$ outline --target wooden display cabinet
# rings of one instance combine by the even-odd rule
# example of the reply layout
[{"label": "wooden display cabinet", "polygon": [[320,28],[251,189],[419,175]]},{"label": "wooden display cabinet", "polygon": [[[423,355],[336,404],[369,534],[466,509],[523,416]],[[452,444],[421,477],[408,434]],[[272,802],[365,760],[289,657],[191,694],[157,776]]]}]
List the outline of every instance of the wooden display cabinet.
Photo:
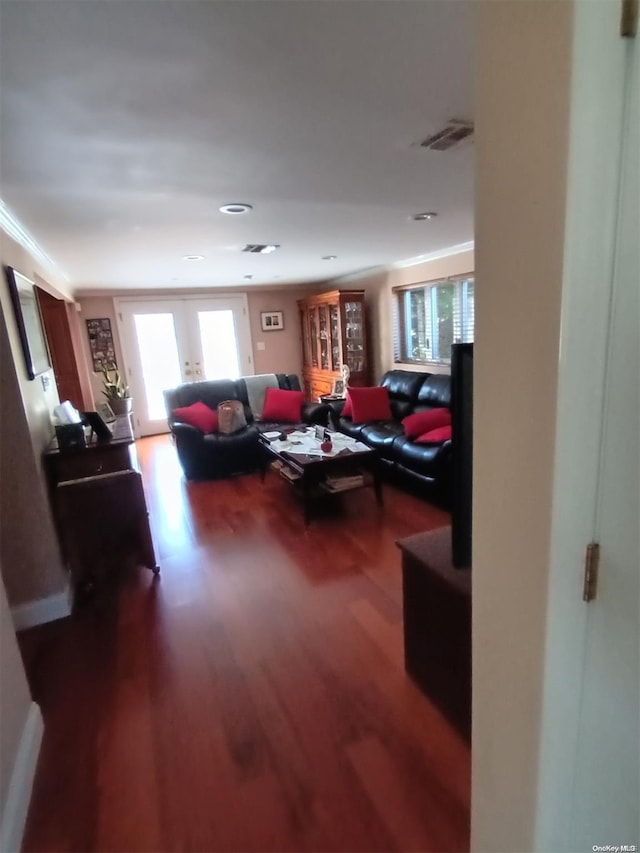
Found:
[{"label": "wooden display cabinet", "polygon": [[364,291],[337,290],[308,297],[298,302],[301,328],[303,353],[303,385],[308,401],[315,401],[332,391],[334,380],[342,378],[341,368],[344,363],[350,368],[349,385],[362,386],[369,384],[369,374]]}]

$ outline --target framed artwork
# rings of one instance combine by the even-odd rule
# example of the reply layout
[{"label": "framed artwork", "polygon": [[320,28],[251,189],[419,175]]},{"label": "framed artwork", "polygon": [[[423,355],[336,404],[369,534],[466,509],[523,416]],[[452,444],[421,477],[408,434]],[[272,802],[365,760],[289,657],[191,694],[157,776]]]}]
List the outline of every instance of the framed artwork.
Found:
[{"label": "framed artwork", "polygon": [[345,383],[343,379],[334,379],[332,389],[332,396],[341,397],[345,397]]},{"label": "framed artwork", "polygon": [[97,373],[101,372],[105,366],[108,370],[113,370],[117,368],[111,324],[110,318],[103,318],[99,319],[90,319],[86,320],[91,356],[93,364],[93,371]]},{"label": "framed artwork", "polygon": [[116,420],[115,414],[107,402],[100,402],[96,404],[96,410],[97,412],[105,423],[110,423]]},{"label": "framed artwork", "polygon": [[266,331],[283,330],[284,328],[283,311],[272,311],[270,312],[261,312],[261,327],[262,331]]},{"label": "framed artwork", "polygon": [[37,376],[51,369],[51,364],[45,335],[42,324],[33,282],[8,265],[5,269],[9,287],[28,376],[31,381]]}]

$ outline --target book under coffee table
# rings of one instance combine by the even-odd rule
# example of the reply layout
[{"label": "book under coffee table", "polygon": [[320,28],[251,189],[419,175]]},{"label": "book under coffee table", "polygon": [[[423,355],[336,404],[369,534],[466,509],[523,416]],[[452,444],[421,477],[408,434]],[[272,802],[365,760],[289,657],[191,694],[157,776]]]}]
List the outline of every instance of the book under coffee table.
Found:
[{"label": "book under coffee table", "polygon": [[326,431],[332,437],[333,449],[329,454],[320,451],[320,441],[314,437],[314,430],[305,431],[294,431],[289,434],[286,441],[273,440],[266,435],[259,436],[262,452],[261,477],[263,481],[270,466],[297,490],[302,498],[305,524],[309,523],[313,503],[320,498],[353,490],[357,488],[370,487],[374,489],[378,507],[383,504],[379,459],[376,452],[342,434]]}]

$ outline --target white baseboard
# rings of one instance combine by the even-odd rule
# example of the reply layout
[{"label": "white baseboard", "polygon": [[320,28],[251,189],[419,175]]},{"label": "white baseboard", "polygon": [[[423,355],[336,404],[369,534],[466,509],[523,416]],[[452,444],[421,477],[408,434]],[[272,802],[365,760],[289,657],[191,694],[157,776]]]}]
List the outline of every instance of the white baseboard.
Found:
[{"label": "white baseboard", "polygon": [[28,602],[11,608],[11,612],[15,630],[19,631],[69,616],[72,608],[72,595],[71,588],[67,586],[67,589],[49,597]]},{"label": "white baseboard", "polygon": [[36,703],[32,702],[25,722],[8,788],[0,826],[0,853],[20,853],[23,836],[44,727],[40,709]]}]

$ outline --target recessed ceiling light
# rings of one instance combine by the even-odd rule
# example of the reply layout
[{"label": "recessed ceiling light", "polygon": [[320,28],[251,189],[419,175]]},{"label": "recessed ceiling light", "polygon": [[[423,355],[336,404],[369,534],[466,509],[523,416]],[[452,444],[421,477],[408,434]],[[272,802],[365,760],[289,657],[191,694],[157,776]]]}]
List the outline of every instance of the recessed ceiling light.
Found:
[{"label": "recessed ceiling light", "polygon": [[249,274],[247,274],[242,277],[246,280],[251,280],[253,279],[253,275]]},{"label": "recessed ceiling light", "polygon": [[243,214],[249,212],[253,209],[252,205],[244,203],[229,203],[219,207],[220,212],[231,215],[238,215]]},{"label": "recessed ceiling light", "polygon": [[204,259],[203,255],[192,254],[194,255],[189,255],[183,256],[183,260],[190,261],[199,261]]},{"label": "recessed ceiling light", "polygon": [[438,216],[437,212],[420,212],[422,213],[413,214],[411,219],[415,221],[421,221],[430,220]]},{"label": "recessed ceiling light", "polygon": [[337,259],[337,256],[335,255],[325,255],[327,256],[322,256],[321,260],[333,260]]}]

